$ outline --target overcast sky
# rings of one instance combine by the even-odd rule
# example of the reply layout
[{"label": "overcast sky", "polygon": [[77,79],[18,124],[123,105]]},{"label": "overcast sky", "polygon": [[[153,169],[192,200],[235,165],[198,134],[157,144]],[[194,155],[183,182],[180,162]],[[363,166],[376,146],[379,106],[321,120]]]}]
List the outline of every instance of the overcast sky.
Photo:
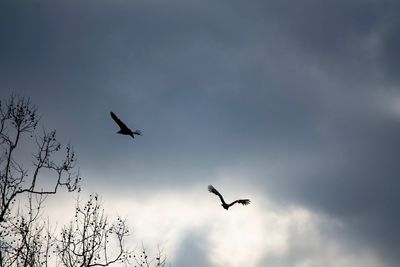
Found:
[{"label": "overcast sky", "polygon": [[[71,142],[76,150],[83,179],[83,193],[99,192],[108,210],[127,217],[138,241],[162,246],[172,267],[269,267],[393,267],[400,261],[400,193],[400,33],[400,2],[372,0],[293,1],[279,0],[248,1],[176,0],[165,1],[147,0],[28,1],[2,0],[0,4],[0,93],[3,101],[12,93],[27,96],[39,107],[44,127],[57,130],[59,141]],[[217,197],[207,192],[207,184],[212,184],[230,200],[241,197],[251,198],[250,206],[234,206],[228,212],[221,208]],[[118,127],[110,118],[111,110],[131,127],[142,130],[144,135],[134,139],[116,134]]]}]

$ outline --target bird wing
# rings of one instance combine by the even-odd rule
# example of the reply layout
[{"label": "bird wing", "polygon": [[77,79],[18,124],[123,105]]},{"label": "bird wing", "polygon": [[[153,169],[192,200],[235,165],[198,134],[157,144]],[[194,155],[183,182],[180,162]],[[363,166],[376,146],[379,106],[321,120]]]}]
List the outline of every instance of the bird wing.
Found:
[{"label": "bird wing", "polygon": [[135,130],[133,133],[137,135],[143,135],[141,131],[139,130]]},{"label": "bird wing", "polygon": [[250,200],[248,199],[240,199],[238,200],[237,200],[229,204],[229,206],[231,206],[237,203],[244,205],[248,205],[250,204]]},{"label": "bird wing", "polygon": [[226,203],[223,198],[221,194],[211,185],[208,186],[208,191],[211,193],[213,193],[217,195],[217,197],[218,195],[220,199],[223,204],[227,204]]},{"label": "bird wing", "polygon": [[110,112],[111,116],[113,119],[118,125],[121,129],[121,130],[125,129],[129,129],[116,115],[112,112]]}]

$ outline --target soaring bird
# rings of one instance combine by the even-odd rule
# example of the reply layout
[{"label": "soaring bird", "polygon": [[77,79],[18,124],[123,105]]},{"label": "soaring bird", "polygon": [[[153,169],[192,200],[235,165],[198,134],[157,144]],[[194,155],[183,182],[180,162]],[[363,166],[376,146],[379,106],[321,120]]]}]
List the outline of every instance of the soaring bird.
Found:
[{"label": "soaring bird", "polygon": [[133,139],[134,137],[134,135],[142,135],[141,131],[139,130],[137,130],[133,131],[124,124],[113,112],[110,112],[112,119],[117,123],[120,128],[120,129],[117,133],[124,135],[130,135]]},{"label": "soaring bird", "polygon": [[248,199],[242,199],[236,200],[229,204],[227,204],[224,200],[224,199],[220,193],[211,185],[208,186],[208,191],[211,193],[213,193],[219,197],[222,203],[221,205],[224,209],[228,210],[231,206],[237,203],[239,203],[243,205],[247,205],[250,204],[250,200]]}]

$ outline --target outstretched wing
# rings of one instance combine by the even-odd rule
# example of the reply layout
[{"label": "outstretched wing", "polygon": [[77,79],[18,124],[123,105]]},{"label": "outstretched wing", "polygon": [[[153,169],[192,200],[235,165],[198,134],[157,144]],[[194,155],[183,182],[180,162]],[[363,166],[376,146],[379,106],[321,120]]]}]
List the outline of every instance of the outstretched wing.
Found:
[{"label": "outstretched wing", "polygon": [[218,195],[220,199],[223,204],[227,204],[226,203],[223,198],[221,194],[211,185],[208,186],[208,191],[211,193],[213,193],[217,195],[217,197]]},{"label": "outstretched wing", "polygon": [[229,204],[229,206],[231,206],[237,203],[244,205],[248,205],[250,204],[250,200],[248,199],[240,199],[238,200],[237,200]]},{"label": "outstretched wing", "polygon": [[116,115],[112,112],[110,112],[112,118],[118,125],[121,129],[121,130],[125,130],[129,129]]},{"label": "outstretched wing", "polygon": [[138,135],[143,135],[141,131],[140,130],[136,130],[132,133]]}]

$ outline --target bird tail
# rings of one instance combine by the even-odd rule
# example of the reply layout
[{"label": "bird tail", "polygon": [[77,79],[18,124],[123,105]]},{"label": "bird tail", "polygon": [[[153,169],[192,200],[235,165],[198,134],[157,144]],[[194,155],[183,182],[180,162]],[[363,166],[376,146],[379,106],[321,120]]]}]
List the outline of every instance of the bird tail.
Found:
[{"label": "bird tail", "polygon": [[142,132],[140,130],[136,130],[132,133],[138,135],[142,135]]}]

